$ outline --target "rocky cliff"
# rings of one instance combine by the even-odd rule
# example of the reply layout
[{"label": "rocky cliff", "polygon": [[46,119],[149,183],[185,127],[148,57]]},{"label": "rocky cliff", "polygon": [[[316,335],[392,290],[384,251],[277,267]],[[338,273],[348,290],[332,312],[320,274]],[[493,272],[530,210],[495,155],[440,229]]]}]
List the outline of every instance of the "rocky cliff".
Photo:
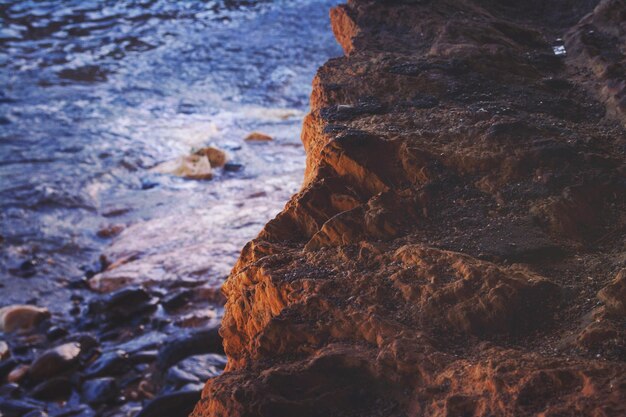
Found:
[{"label": "rocky cliff", "polygon": [[228,301],[221,331],[229,361],[226,373],[208,382],[193,416],[301,417],[326,416],[626,416],[626,137],[626,3],[622,0],[526,0],[441,0],[369,1],[353,0],[330,11],[333,29],[347,56],[331,60],[319,69],[302,135],[308,158],[303,188],[244,250],[223,289]]}]

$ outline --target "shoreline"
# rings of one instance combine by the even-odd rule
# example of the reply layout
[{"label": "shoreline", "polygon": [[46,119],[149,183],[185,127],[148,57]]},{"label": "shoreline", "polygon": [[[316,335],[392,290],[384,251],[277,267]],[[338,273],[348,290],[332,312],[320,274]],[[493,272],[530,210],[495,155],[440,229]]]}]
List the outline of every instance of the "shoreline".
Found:
[{"label": "shoreline", "polygon": [[[319,6],[332,4],[326,0],[303,0],[278,4],[269,2],[149,3],[123,2],[101,9],[82,2],[6,3],[1,18],[12,30],[0,42],[7,47],[0,76],[13,81],[0,98],[2,136],[3,179],[1,255],[0,354],[0,412],[4,417],[187,416],[199,398],[204,381],[222,372],[226,362],[217,331],[223,312],[220,288],[245,242],[282,208],[284,201],[297,190],[303,172],[304,154],[297,137],[310,89],[309,78],[318,64],[339,51],[326,29],[329,22]],[[196,179],[179,178],[167,166],[209,146],[225,152]],[[305,48],[293,47],[314,35],[318,44]],[[308,25],[299,25],[299,13],[307,13]],[[17,58],[6,61],[7,53]]]}]

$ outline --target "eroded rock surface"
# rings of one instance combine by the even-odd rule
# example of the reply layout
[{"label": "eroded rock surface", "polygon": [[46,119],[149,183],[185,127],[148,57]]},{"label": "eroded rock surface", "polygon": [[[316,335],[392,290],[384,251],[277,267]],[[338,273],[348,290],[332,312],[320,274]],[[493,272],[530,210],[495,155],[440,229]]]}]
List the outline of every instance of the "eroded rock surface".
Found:
[{"label": "eroded rock surface", "polygon": [[331,11],[332,27],[347,56],[326,62],[315,77],[310,113],[304,121],[302,139],[308,155],[304,187],[245,249],[223,289],[228,301],[221,331],[229,361],[225,374],[209,381],[192,416],[287,416],[620,416],[626,414],[625,240],[626,210],[624,88],[625,3],[621,0],[515,1],[463,0],[375,2],[354,0]]}]

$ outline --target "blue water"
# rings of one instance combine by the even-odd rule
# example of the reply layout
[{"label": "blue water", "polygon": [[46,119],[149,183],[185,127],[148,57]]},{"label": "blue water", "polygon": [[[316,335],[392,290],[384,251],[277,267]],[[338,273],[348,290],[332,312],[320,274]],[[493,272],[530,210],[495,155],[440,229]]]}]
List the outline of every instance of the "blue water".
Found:
[{"label": "blue water", "polygon": [[[163,273],[155,280],[190,279],[206,280],[216,287],[223,279],[244,243],[254,237],[267,220],[276,214],[300,184],[305,160],[298,136],[316,69],[329,57],[341,55],[329,28],[328,9],[337,1],[321,0],[249,1],[129,1],[57,0],[53,1],[0,1],[0,240],[0,305],[32,300],[62,315],[67,308],[65,288],[71,281],[100,272],[103,252],[110,263],[128,252],[139,253],[139,263],[125,272],[139,280]],[[194,181],[152,172],[150,168],[209,144],[225,149],[231,160],[244,167],[233,173],[216,170],[212,181]],[[242,138],[255,129],[270,134],[276,140],[265,145],[245,143]],[[119,224],[126,230],[115,238],[99,237],[98,230]],[[178,269],[188,255],[191,268]]]}]

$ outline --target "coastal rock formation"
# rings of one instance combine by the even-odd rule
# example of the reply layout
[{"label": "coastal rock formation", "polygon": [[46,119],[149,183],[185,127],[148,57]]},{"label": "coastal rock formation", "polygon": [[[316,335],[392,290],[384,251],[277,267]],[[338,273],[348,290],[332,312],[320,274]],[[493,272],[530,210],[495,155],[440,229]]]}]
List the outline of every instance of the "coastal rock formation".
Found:
[{"label": "coastal rock formation", "polygon": [[493,0],[351,1],[330,11],[333,29],[347,56],[327,61],[314,79],[310,113],[304,121],[302,139],[308,155],[303,188],[251,243],[247,244],[223,289],[227,302],[221,333],[229,360],[225,373],[209,381],[192,417],[420,416],[626,416],[626,234],[625,26],[626,6],[622,0],[497,1]]}]

